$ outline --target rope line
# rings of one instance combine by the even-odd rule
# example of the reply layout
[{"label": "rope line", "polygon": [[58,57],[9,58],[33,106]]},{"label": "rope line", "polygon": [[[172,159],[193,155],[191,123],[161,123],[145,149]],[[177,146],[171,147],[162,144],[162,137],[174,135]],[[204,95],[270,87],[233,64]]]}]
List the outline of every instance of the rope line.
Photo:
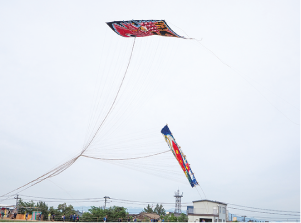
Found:
[{"label": "rope line", "polygon": [[26,187],[23,191],[39,183],[48,178],[54,177],[55,176],[61,173],[70,167],[87,149],[90,146],[98,132],[103,125],[110,113],[117,99],[127,73],[131,60],[135,44],[136,37],[134,39],[130,56],[129,61],[122,80],[117,93],[111,106],[105,117],[95,133],[90,141],[87,146],[84,147],[80,154],[68,161],[57,167],[37,178],[24,185],[5,194],[0,196],[1,197],[2,197],[20,189]]},{"label": "rope line", "polygon": [[104,160],[125,160],[138,159],[145,158],[158,155],[161,154],[169,152],[171,150],[167,150],[167,151],[162,152],[150,155],[138,157],[126,158],[121,159],[117,159],[101,158],[93,157],[85,155],[82,155],[83,157],[95,159]]}]

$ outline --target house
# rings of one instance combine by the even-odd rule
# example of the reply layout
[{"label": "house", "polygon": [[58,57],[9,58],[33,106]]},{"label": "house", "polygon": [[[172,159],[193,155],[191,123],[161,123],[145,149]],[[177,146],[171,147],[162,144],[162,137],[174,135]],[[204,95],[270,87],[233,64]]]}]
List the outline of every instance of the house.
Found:
[{"label": "house", "polygon": [[187,211],[188,219],[189,222],[204,222],[202,221],[209,222],[226,222],[228,218],[227,204],[222,202],[215,201],[204,199],[205,200],[201,200],[193,201],[193,206],[191,206],[187,207]]},{"label": "house", "polygon": [[155,213],[150,213],[142,212],[139,214],[132,214],[128,216],[132,216],[132,217],[137,219],[138,221],[142,221],[142,222],[146,220],[149,221],[151,220],[149,219],[153,219],[158,220],[160,219],[160,216],[159,215]]},{"label": "house", "polygon": [[0,213],[1,213],[3,212],[5,217],[9,217],[9,215],[15,211],[15,206],[13,205],[0,204]]}]

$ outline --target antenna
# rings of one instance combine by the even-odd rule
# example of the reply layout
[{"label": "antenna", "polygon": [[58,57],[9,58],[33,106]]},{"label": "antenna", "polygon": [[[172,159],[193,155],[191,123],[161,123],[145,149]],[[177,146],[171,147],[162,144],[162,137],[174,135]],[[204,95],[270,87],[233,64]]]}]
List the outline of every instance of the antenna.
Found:
[{"label": "antenna", "polygon": [[180,194],[179,188],[175,193],[174,198],[175,196],[175,213],[179,213],[180,215],[181,211],[181,197],[183,197],[183,191],[181,195]]}]

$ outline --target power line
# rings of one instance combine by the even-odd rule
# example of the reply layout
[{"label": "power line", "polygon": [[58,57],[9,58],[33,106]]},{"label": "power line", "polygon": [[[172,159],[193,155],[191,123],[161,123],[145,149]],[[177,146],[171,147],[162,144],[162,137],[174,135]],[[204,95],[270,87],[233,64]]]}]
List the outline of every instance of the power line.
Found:
[{"label": "power line", "polygon": [[295,216],[300,216],[300,213],[299,215],[289,214],[283,214],[268,212],[263,212],[251,210],[243,209],[235,208],[231,207],[227,207],[233,209],[248,211],[251,212],[265,213],[270,214],[284,215]]},{"label": "power line", "polygon": [[228,203],[226,204],[236,206],[249,208],[253,209],[266,210],[271,211],[286,212],[299,213],[301,212],[293,211],[287,211],[279,210],[267,209],[252,207],[239,205]]}]

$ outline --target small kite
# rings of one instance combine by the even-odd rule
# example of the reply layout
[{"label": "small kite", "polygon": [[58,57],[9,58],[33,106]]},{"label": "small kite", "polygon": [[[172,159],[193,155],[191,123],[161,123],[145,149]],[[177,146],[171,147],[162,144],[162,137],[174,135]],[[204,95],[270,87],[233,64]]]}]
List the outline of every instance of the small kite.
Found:
[{"label": "small kite", "polygon": [[172,37],[185,38],[181,36],[180,36],[173,31],[167,24],[164,20],[130,20],[128,21],[119,21],[107,22],[107,25],[115,32],[119,35],[123,36],[124,37],[142,37],[155,35]]},{"label": "small kite", "polygon": [[192,188],[198,184],[188,162],[187,161],[186,157],[176,142],[172,134],[167,125],[161,130],[161,132],[165,139],[173,154],[176,158],[179,163],[189,182]]}]

